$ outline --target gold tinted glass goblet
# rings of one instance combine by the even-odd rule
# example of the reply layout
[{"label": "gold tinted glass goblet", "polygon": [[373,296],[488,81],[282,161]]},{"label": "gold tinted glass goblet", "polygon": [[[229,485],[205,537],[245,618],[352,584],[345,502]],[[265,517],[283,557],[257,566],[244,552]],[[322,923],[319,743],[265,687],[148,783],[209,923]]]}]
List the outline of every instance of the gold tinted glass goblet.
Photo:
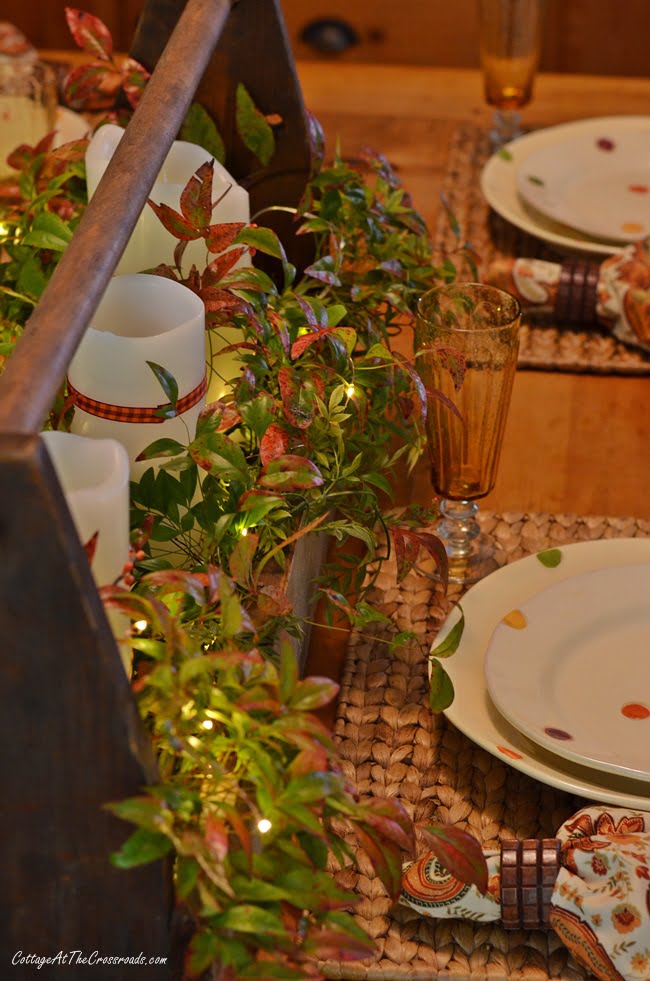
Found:
[{"label": "gold tinted glass goblet", "polygon": [[479,0],[479,40],[486,101],[494,107],[493,124],[490,137],[494,146],[499,147],[522,134],[520,110],[531,101],[534,80],[541,53],[545,0]]},{"label": "gold tinted glass goblet", "polygon": [[[519,340],[520,306],[513,296],[491,286],[470,283],[445,286],[429,291],[419,300],[416,324],[416,366],[428,392],[427,441],[431,464],[432,484],[440,503],[442,519],[435,531],[445,545],[449,563],[449,582],[473,583],[503,563],[494,542],[481,533],[476,518],[478,507],[476,500],[485,497],[494,487],[516,366]],[[457,413],[445,402],[452,401]]]}]

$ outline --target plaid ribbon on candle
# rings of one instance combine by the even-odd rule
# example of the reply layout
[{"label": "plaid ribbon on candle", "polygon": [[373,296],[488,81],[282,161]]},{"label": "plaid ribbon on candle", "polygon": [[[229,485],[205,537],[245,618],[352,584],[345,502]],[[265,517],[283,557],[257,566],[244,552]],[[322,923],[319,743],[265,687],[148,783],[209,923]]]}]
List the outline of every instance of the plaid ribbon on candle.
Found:
[{"label": "plaid ribbon on candle", "polygon": [[[151,407],[120,406],[96,400],[77,391],[68,380],[68,388],[69,398],[73,405],[94,416],[112,421],[137,424],[141,423],[150,424],[159,424],[165,421],[165,417],[157,414],[159,410],[170,404],[167,402]],[[205,375],[200,384],[176,402],[176,414],[180,415],[197,404],[206,392],[207,386],[207,376]]]}]

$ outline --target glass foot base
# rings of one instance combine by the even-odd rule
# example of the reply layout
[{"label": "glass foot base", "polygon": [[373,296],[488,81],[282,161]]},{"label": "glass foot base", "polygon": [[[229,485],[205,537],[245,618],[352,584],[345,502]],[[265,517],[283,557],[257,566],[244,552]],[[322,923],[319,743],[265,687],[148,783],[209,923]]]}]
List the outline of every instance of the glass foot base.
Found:
[{"label": "glass foot base", "polygon": [[[467,585],[478,581],[505,564],[507,556],[495,540],[481,531],[477,518],[478,507],[475,501],[442,499],[439,503],[441,518],[433,530],[444,546],[448,559],[448,583],[456,585]],[[426,560],[418,565],[418,569],[426,576],[441,581],[440,573],[433,561]]]},{"label": "glass foot base", "polygon": [[[450,555],[450,549],[446,547],[449,563],[449,572],[448,583],[455,585],[469,585],[476,582],[505,565],[507,561],[506,553],[494,539],[482,533],[473,539],[469,553],[461,557]],[[438,582],[442,581],[439,571],[431,556],[418,562],[417,569],[421,574]],[[438,533],[436,528],[433,528],[434,535]]]}]

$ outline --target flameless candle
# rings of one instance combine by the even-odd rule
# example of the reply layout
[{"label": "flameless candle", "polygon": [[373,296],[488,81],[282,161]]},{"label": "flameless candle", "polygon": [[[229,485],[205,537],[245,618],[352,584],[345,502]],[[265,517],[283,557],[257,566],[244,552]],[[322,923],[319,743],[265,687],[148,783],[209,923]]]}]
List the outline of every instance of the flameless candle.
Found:
[{"label": "flameless candle", "polygon": [[[132,479],[138,479],[151,462],[133,462],[150,443],[165,437],[185,443],[193,438],[198,415],[205,403],[204,304],[197,295],[180,284],[159,276],[136,274],[112,279],[69,368],[68,379],[75,410],[71,428],[73,432],[96,438],[115,438],[126,448],[131,464]],[[178,416],[162,420],[155,410],[167,402],[163,389],[147,362],[159,365],[174,377],[178,386]]]},{"label": "flameless candle", "polygon": [[[91,571],[98,586],[111,584],[120,577],[129,558],[129,461],[125,448],[114,439],[92,439],[66,432],[48,431],[41,434],[56,473],[81,542],[85,546],[97,532],[95,551],[91,563]],[[129,678],[132,671],[132,651],[130,643],[129,618],[114,610],[108,610],[107,616],[118,646],[123,665]]]},{"label": "flameless candle", "polygon": [[[143,211],[116,270],[118,274],[134,273],[154,268],[161,263],[173,264],[173,253],[178,241],[164,227],[148,204]],[[211,154],[200,146],[182,141],[175,141],[153,186],[150,197],[157,204],[164,203],[179,212],[182,189],[201,165],[213,159]],[[227,326],[211,333],[206,342],[206,358],[215,368],[209,372],[209,390],[208,401],[214,401],[222,397],[226,390],[226,382],[238,375],[241,364],[236,352],[220,353],[224,347],[241,342],[243,338],[241,329]],[[213,200],[217,200],[227,191],[225,195],[213,209],[212,223],[238,222],[248,223],[250,219],[249,193],[237,183],[219,162],[214,161]],[[110,124],[99,127],[91,140],[86,153],[86,166],[88,194],[91,198],[124,132],[120,127]],[[214,257],[208,253],[203,239],[187,243],[183,259],[183,271],[186,276],[193,263],[201,272]],[[239,264],[249,264],[249,259],[245,256]]]},{"label": "flameless candle", "polygon": [[129,465],[127,453],[120,443],[112,439],[94,440],[70,433],[49,431],[41,434],[64,494],[82,544],[86,543],[98,532],[96,548],[91,567],[97,586],[107,585],[119,578],[129,557]]},{"label": "flameless candle", "polygon": [[[163,226],[148,204],[143,210],[116,271],[119,275],[153,269],[161,263],[173,264],[173,253],[178,241]],[[150,197],[157,204],[164,203],[179,212],[181,191],[201,165],[214,159],[210,153],[198,145],[182,141],[175,141],[153,186]],[[213,180],[213,201],[226,194],[213,210],[212,223],[235,222],[249,223],[250,218],[249,196],[246,190],[240,187],[220,163],[215,160]],[[108,123],[97,130],[86,151],[86,167],[88,194],[91,198],[124,133],[124,129]],[[203,239],[188,243],[182,264],[186,273],[194,263],[201,272],[213,256],[209,256]]]}]

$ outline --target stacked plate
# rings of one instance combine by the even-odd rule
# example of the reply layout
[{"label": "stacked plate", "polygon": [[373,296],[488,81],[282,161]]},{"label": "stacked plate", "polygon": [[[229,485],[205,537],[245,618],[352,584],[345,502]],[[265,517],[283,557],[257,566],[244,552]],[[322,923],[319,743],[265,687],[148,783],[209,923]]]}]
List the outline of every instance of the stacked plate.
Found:
[{"label": "stacked plate", "polygon": [[516,226],[563,250],[587,252],[603,255],[615,253],[627,243],[650,235],[650,116],[616,116],[583,120],[535,131],[511,142],[491,157],[481,173],[481,188],[489,204],[496,212]]},{"label": "stacked plate", "polygon": [[[598,802],[650,809],[650,539],[612,539],[571,545],[509,564],[472,587],[461,601],[466,623],[458,650],[445,664],[455,686],[456,698],[445,714],[456,727],[489,752],[540,781]],[[435,642],[436,647],[459,618],[455,609]]]}]

